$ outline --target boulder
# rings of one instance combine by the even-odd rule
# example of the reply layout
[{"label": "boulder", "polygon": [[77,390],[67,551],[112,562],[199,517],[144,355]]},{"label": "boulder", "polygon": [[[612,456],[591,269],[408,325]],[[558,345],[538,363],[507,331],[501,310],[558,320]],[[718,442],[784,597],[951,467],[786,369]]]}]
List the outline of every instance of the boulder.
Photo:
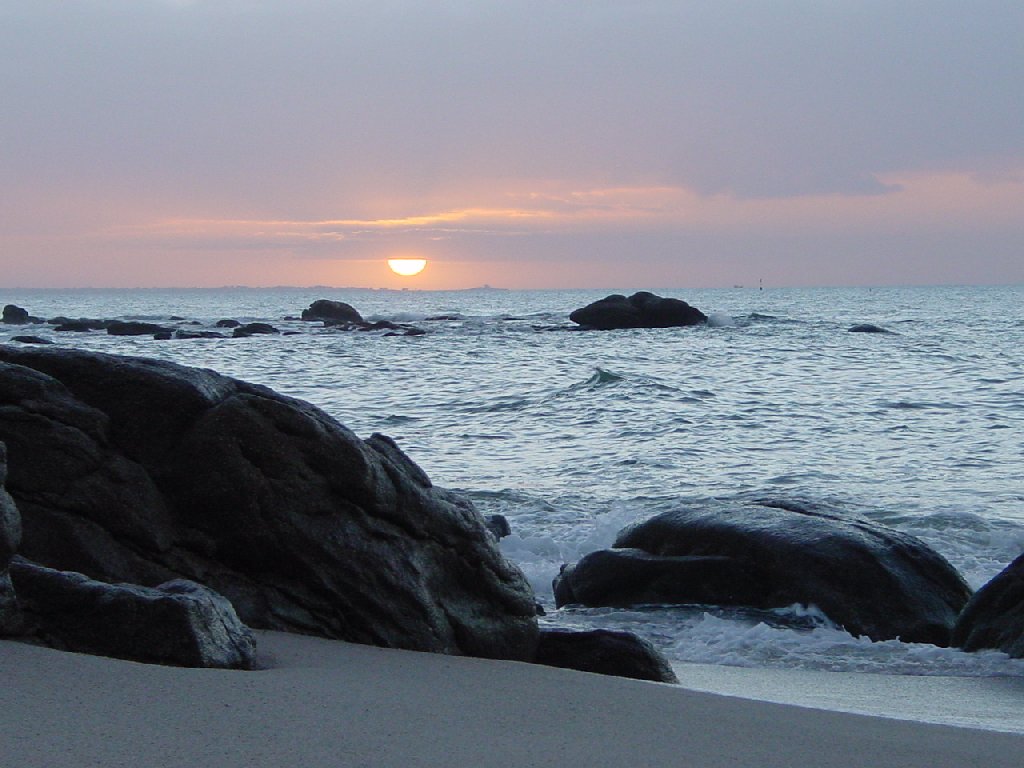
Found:
[{"label": "boulder", "polygon": [[673,298],[664,298],[648,292],[638,292],[628,297],[618,294],[613,294],[574,311],[569,316],[572,321],[586,328],[600,330],[631,328],[661,328],[696,325],[707,321],[706,315],[684,301]]},{"label": "boulder", "polygon": [[121,357],[70,349],[0,346],[0,439],[7,441],[11,457],[8,487],[22,514],[24,533],[21,554],[48,567],[79,572],[97,580],[153,586],[175,578],[193,579],[227,596],[246,625],[409,649],[517,659],[532,659],[537,633],[534,596],[524,576],[503,557],[479,513],[465,497],[433,486],[425,474],[389,439],[378,435],[364,441],[313,405],[213,372],[150,359]]},{"label": "boulder", "polygon": [[649,642],[629,632],[598,629],[586,631],[575,631],[558,628],[541,630],[535,662],[543,665],[635,679],[669,683],[679,682],[668,660]]},{"label": "boulder", "polygon": [[93,580],[81,574],[48,569],[17,556],[10,567],[28,633],[47,644],[61,649],[146,662],[192,667],[252,669],[255,659],[256,644],[253,634],[239,619],[231,604],[221,595],[195,582],[179,579],[150,588],[129,584],[108,584]]},{"label": "boulder", "polygon": [[5,445],[0,441],[0,635],[12,633],[17,629],[19,616],[9,571],[9,565],[21,541],[21,521],[19,512],[13,500],[5,489],[7,470]]},{"label": "boulder", "polygon": [[165,327],[158,324],[138,321],[112,321],[107,324],[106,328],[108,335],[127,336],[156,335],[161,334],[168,334],[168,339],[175,329]]},{"label": "boulder", "polygon": [[68,332],[81,333],[104,329],[106,325],[105,321],[86,319],[81,319],[77,320],[68,320],[55,325],[54,332]]},{"label": "boulder", "polygon": [[969,587],[947,561],[920,540],[866,520],[805,503],[765,501],[755,503],[709,504],[707,509],[677,509],[621,530],[612,549],[589,554],[575,564],[566,566],[555,580],[556,602],[601,606],[622,606],[649,603],[737,605],[775,609],[795,604],[814,604],[853,635],[865,635],[874,640],[894,639],[948,646],[955,619],[971,595]]},{"label": "boulder", "polygon": [[28,311],[23,308],[13,304],[8,304],[3,307],[2,314],[2,322],[5,324],[24,324],[41,322],[40,320],[29,315]]},{"label": "boulder", "polygon": [[352,323],[363,324],[364,320],[360,313],[350,305],[344,302],[322,299],[313,302],[308,308],[303,310],[300,318],[305,321],[321,321],[327,324],[340,323]]},{"label": "boulder", "polygon": [[997,649],[1015,658],[1024,658],[1024,553],[976,592],[959,616],[953,631],[952,644],[967,651],[987,649]]},{"label": "boulder", "polygon": [[233,319],[221,319],[216,323],[216,327],[223,328],[237,328],[242,324],[238,321]]}]

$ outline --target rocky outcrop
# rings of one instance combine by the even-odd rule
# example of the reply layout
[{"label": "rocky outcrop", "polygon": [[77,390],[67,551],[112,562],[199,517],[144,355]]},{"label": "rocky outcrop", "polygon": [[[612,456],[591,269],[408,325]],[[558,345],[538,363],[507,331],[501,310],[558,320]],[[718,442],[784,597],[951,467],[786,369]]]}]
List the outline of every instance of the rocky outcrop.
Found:
[{"label": "rocky outcrop", "polygon": [[19,512],[13,500],[5,489],[7,470],[5,445],[0,441],[0,635],[7,634],[16,630],[19,616],[9,572],[9,565],[20,544],[21,536],[21,521]]},{"label": "rocky outcrop", "polygon": [[629,632],[605,630],[574,631],[555,628],[542,630],[535,663],[551,666],[635,679],[678,684],[678,679],[668,661],[651,643]]},{"label": "rocky outcrop", "polygon": [[360,313],[350,305],[344,302],[322,299],[311,302],[311,306],[301,312],[301,319],[305,321],[321,321],[327,324],[341,324],[350,323],[361,324],[365,322]]},{"label": "rocky outcrop", "polygon": [[684,301],[673,298],[664,298],[648,292],[638,292],[628,297],[618,294],[613,294],[574,311],[569,316],[570,320],[586,328],[600,330],[635,328],[661,328],[696,325],[707,321],[706,315]]},{"label": "rocky outcrop", "polygon": [[51,646],[62,649],[146,662],[192,667],[252,669],[255,659],[256,645],[254,635],[239,619],[230,603],[219,594],[195,582],[179,579],[150,588],[129,584],[108,584],[92,580],[82,574],[53,570],[17,557],[10,567],[27,633]]},{"label": "rocky outcrop", "polygon": [[8,304],[3,307],[2,314],[2,323],[7,324],[18,324],[41,323],[42,319],[31,316],[27,310],[19,306],[12,304]]},{"label": "rocky outcrop", "polygon": [[864,520],[807,504],[770,501],[676,510],[621,530],[612,549],[593,553],[564,568],[554,583],[557,604],[578,603],[594,606],[621,606],[648,603],[697,603],[771,608],[812,603],[849,632],[877,640],[890,639],[948,645],[955,620],[972,592],[948,562],[918,539]]},{"label": "rocky outcrop", "polygon": [[968,651],[987,649],[996,649],[1016,658],[1024,658],[1024,554],[1022,554],[994,578],[975,593],[958,618],[953,632],[952,645]]},{"label": "rocky outcrop", "polygon": [[41,344],[45,345],[54,343],[52,341],[46,338],[33,335],[20,335],[11,337],[10,341],[19,343],[30,344]]},{"label": "rocky outcrop", "polygon": [[11,458],[8,488],[22,512],[24,534],[20,553],[48,567],[79,572],[97,580],[154,586],[175,578],[190,578],[226,596],[247,625],[401,648],[532,660],[537,634],[534,597],[523,575],[503,558],[478,512],[466,498],[438,488],[390,439],[378,436],[365,441],[312,405],[216,373],[153,360],[58,349],[0,346],[0,438],[8,443]]}]

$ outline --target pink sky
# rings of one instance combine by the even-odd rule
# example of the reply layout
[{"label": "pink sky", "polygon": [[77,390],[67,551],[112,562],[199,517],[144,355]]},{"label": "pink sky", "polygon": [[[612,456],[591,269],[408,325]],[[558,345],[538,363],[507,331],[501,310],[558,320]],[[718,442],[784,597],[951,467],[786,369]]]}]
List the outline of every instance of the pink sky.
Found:
[{"label": "pink sky", "polygon": [[[84,0],[74,3],[13,1],[0,10],[0,287],[295,285],[444,288],[477,286],[608,288],[741,285],[1024,283],[1024,56],[1016,33],[1024,27],[1024,6],[1015,3],[729,2],[524,2],[516,4],[369,2],[194,0]],[[427,270],[412,279],[391,275],[384,261],[401,256],[429,259]]]}]

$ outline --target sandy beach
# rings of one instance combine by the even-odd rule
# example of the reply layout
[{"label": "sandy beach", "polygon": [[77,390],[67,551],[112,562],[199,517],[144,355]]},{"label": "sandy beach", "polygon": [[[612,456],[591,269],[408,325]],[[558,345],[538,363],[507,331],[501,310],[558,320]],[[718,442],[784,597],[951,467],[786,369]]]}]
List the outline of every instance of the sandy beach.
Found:
[{"label": "sandy beach", "polygon": [[389,650],[271,632],[259,632],[263,670],[248,672],[170,668],[54,651],[7,641],[0,643],[0,720],[0,755],[5,765],[29,768],[145,766],[149,768],[212,766],[545,766],[851,766],[1019,766],[1024,755],[1024,736],[810,709],[693,691],[682,687],[633,681],[524,664]]}]

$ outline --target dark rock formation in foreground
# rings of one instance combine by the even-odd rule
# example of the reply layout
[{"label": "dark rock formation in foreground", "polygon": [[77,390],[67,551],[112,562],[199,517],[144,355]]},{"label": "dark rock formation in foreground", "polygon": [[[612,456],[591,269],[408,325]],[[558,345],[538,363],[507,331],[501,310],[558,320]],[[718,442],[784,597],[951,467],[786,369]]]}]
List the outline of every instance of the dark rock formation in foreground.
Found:
[{"label": "dark rock formation in foreground", "polygon": [[0,634],[15,631],[18,623],[18,611],[9,572],[9,566],[14,555],[17,551],[21,540],[21,520],[19,512],[13,500],[5,489],[7,470],[5,445],[0,441]]},{"label": "dark rock formation in foreground", "polygon": [[708,321],[705,314],[684,301],[673,298],[664,298],[648,292],[638,292],[628,297],[618,294],[613,294],[574,311],[569,316],[572,321],[586,328],[601,330],[632,328],[660,328],[695,325]]},{"label": "dark rock formation in foreground", "polygon": [[865,635],[874,640],[894,639],[948,646],[954,622],[972,592],[949,563],[917,538],[866,521],[791,502],[765,502],[707,509],[686,509],[665,513],[621,531],[612,549],[591,553],[573,565],[566,566],[554,582],[557,604],[580,603],[596,607],[667,603],[696,603],[773,608],[812,603],[853,635]]},{"label": "dark rock formation in foreground", "polygon": [[301,313],[301,319],[305,321],[320,321],[330,324],[338,323],[342,324],[347,323],[363,324],[364,320],[360,313],[350,305],[344,302],[322,299],[315,301]]},{"label": "dark rock formation in foreground", "polygon": [[968,651],[991,649],[1000,650],[1015,658],[1024,658],[1024,554],[1022,554],[994,578],[975,593],[959,617],[953,632],[952,645]]},{"label": "dark rock formation in foreground", "polygon": [[81,574],[49,569],[17,557],[11,565],[12,576],[27,632],[51,646],[65,650],[180,666],[250,669],[254,666],[256,646],[254,635],[239,619],[230,603],[219,594],[195,582],[179,579],[151,588],[128,584],[108,584],[92,580]]},{"label": "dark rock formation in foreground", "polygon": [[598,629],[586,631],[576,631],[556,628],[542,630],[535,663],[551,666],[635,679],[678,684],[678,679],[666,658],[649,642],[628,632]]},{"label": "dark rock formation in foreground", "polygon": [[0,439],[8,442],[8,488],[21,513],[24,533],[19,553],[47,567],[82,573],[96,580],[154,586],[179,577],[194,580],[224,594],[247,625],[408,649],[532,660],[538,632],[532,591],[522,574],[503,558],[477,510],[465,498],[432,486],[427,476],[388,438],[376,435],[365,441],[312,405],[212,372],[153,360],[58,349],[0,346]]}]

